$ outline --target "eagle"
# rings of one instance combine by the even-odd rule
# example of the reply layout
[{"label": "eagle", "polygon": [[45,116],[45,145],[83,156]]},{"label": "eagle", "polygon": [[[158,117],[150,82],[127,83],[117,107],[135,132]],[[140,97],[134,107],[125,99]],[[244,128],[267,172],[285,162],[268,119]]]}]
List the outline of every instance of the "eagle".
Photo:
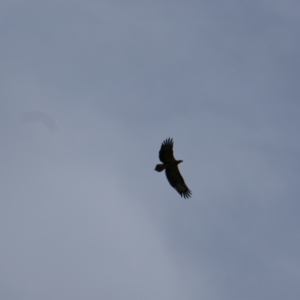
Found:
[{"label": "eagle", "polygon": [[181,160],[176,160],[173,155],[173,138],[169,138],[164,140],[161,146],[159,153],[159,158],[162,164],[157,164],[155,168],[157,172],[165,171],[166,176],[171,186],[177,190],[181,197],[187,198],[191,198],[192,193],[186,185],[184,180],[179,171],[178,166],[179,163],[184,162]]}]

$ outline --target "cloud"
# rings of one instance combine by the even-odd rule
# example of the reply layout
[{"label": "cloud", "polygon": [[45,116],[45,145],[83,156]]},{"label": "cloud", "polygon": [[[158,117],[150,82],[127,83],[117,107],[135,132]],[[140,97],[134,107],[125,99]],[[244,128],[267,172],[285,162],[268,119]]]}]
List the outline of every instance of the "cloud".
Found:
[{"label": "cloud", "polygon": [[48,129],[49,132],[53,132],[57,130],[57,124],[54,118],[49,114],[45,112],[41,111],[29,111],[21,114],[21,119],[20,117],[21,122],[25,123],[39,123],[44,125],[46,129]]},{"label": "cloud", "polygon": [[[279,2],[257,1],[246,3],[239,1],[189,1],[182,3],[171,1],[42,1],[1,1],[0,91],[1,191],[0,197],[1,279],[0,294],[9,299],[175,299],[204,299],[211,300],[296,299],[300,298],[299,279],[300,244],[298,238],[300,181],[299,154],[299,59],[300,47],[298,34],[300,10],[296,1]],[[163,173],[154,172],[161,143],[167,136],[175,139],[175,158],[185,160],[179,168],[193,194],[193,198],[186,202],[170,187]]]}]

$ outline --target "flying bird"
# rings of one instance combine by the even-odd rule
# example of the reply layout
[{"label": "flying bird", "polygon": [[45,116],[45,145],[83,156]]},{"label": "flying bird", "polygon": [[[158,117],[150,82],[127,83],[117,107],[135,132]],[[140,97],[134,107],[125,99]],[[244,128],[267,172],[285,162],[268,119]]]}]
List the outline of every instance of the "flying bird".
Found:
[{"label": "flying bird", "polygon": [[164,140],[161,146],[159,153],[159,158],[162,164],[157,164],[155,168],[157,172],[165,171],[166,176],[171,186],[177,190],[181,197],[187,198],[191,198],[192,193],[186,185],[184,180],[179,171],[178,166],[179,163],[184,162],[181,160],[176,160],[173,155],[173,138],[169,138]]}]

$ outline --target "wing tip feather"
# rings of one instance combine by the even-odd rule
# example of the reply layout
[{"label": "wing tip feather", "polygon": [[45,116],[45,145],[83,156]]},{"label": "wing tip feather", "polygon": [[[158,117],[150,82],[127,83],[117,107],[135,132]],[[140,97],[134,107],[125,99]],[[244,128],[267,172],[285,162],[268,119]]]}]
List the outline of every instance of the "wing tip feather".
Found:
[{"label": "wing tip feather", "polygon": [[192,195],[192,193],[188,188],[187,190],[181,193],[180,192],[181,197],[186,198],[184,199],[189,199]]},{"label": "wing tip feather", "polygon": [[168,137],[170,138],[165,139],[162,144],[162,145],[167,146],[173,146],[173,138],[172,138]]}]

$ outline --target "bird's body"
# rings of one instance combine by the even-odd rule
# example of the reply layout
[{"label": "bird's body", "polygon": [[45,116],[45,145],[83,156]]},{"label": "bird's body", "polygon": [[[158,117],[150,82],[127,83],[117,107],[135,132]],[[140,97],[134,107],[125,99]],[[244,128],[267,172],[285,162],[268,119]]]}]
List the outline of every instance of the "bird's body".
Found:
[{"label": "bird's body", "polygon": [[173,155],[173,139],[169,138],[162,143],[161,148],[159,152],[159,158],[162,164],[156,164],[155,170],[159,172],[165,170],[166,176],[171,186],[177,190],[177,191],[182,197],[187,198],[191,197],[192,193],[186,185],[183,178],[180,173],[178,168],[178,164],[184,161],[180,160],[176,160]]}]

